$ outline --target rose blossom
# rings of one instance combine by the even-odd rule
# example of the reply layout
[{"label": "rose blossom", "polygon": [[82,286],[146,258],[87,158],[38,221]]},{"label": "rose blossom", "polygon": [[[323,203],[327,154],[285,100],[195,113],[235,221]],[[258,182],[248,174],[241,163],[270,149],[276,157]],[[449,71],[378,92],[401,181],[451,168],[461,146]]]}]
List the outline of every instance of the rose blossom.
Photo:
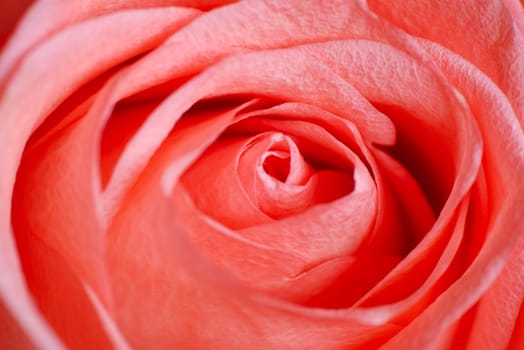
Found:
[{"label": "rose blossom", "polygon": [[409,349],[446,348],[487,349],[524,348],[524,81],[524,10],[518,0],[397,0],[208,1],[174,0],[44,0],[0,6],[0,141],[0,348],[4,349],[128,349],[357,349],[364,348]]}]

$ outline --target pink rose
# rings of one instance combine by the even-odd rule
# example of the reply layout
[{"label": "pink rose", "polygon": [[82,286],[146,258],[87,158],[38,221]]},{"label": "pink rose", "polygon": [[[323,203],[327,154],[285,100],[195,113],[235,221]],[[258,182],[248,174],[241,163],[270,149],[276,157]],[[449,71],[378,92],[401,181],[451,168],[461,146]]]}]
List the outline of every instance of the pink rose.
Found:
[{"label": "pink rose", "polygon": [[354,349],[383,347],[387,349],[523,349],[524,341],[524,10],[518,0],[381,0],[222,1],[216,0],[44,0],[0,6],[0,165],[0,349]]}]

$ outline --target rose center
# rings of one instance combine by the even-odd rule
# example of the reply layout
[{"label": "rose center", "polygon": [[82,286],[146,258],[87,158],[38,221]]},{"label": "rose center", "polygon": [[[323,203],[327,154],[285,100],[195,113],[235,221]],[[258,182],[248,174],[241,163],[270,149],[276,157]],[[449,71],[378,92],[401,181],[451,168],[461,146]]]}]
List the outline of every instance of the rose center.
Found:
[{"label": "rose center", "polygon": [[281,182],[286,182],[289,175],[290,167],[289,153],[276,151],[270,153],[263,162],[263,167],[265,172],[269,175]]},{"label": "rose center", "polygon": [[255,225],[270,223],[275,219],[279,219],[302,212],[317,204],[331,201],[348,194],[353,190],[354,183],[352,171],[331,169],[327,166],[315,166],[319,154],[326,155],[318,149],[316,144],[275,131],[266,131],[255,135],[227,136],[216,141],[182,177],[182,182],[199,208],[205,213],[232,228],[237,229]]}]

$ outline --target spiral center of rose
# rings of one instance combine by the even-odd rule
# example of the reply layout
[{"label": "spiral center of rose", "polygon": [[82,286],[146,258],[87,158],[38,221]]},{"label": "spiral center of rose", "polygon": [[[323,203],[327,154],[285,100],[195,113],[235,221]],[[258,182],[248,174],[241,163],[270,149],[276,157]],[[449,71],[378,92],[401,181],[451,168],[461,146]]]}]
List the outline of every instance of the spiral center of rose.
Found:
[{"label": "spiral center of rose", "polygon": [[262,140],[260,142],[262,149],[266,148],[259,157],[262,165],[262,169],[259,168],[257,174],[263,181],[268,181],[274,186],[279,186],[278,182],[290,185],[304,185],[313,172],[312,167],[305,161],[293,139],[280,133],[275,133],[270,136],[266,141]]},{"label": "spiral center of rose", "polygon": [[[274,131],[267,131],[248,136],[228,135],[217,140],[192,166],[183,177],[182,182],[198,208],[211,217],[232,228],[241,228],[261,224],[302,212],[314,205],[334,200],[351,192],[355,186],[350,164],[345,170],[330,169],[328,164],[320,165],[325,160],[317,159],[319,151],[313,143],[307,144],[289,135]],[[216,198],[220,198],[220,206],[216,206]],[[201,191],[202,185],[207,190]]]},{"label": "spiral center of rose", "polygon": [[289,157],[290,157],[289,153],[282,151],[273,151],[268,154],[265,158],[263,162],[263,168],[266,173],[274,178],[279,181],[285,183],[288,178],[290,169],[290,162]]}]

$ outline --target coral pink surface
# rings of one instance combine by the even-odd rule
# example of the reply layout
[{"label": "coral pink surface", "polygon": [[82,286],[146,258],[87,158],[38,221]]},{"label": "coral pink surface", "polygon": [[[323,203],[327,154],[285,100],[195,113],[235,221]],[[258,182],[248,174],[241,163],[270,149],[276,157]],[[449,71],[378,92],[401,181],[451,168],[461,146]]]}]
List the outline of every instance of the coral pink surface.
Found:
[{"label": "coral pink surface", "polygon": [[0,16],[0,349],[440,349],[524,349],[524,10],[518,0],[330,0],[248,0],[244,1],[196,0],[45,0],[1,2]]}]

